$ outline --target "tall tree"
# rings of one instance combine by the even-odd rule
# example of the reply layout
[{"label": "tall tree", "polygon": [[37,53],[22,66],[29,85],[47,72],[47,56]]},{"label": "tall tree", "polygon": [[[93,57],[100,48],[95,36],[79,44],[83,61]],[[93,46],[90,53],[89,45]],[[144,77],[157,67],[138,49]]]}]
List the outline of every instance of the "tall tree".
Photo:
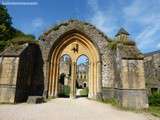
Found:
[{"label": "tall tree", "polygon": [[35,38],[34,36],[29,34],[29,35],[24,34],[24,33],[17,29],[13,27],[12,26],[12,20],[8,12],[6,7],[4,5],[0,5],[0,52],[4,50],[5,47],[9,45],[9,44],[17,41],[17,42],[20,41],[26,42],[29,41],[36,39]]},{"label": "tall tree", "polygon": [[7,10],[5,6],[4,5],[0,5],[0,50],[3,50],[7,43],[7,40],[12,38],[13,34],[13,30],[14,31],[11,25],[12,25],[12,23],[10,15],[9,15]]},{"label": "tall tree", "polygon": [[5,41],[11,38],[13,33],[10,31],[13,31],[13,28],[11,27],[12,23],[10,15],[9,15],[7,10],[5,6],[1,5],[0,6],[0,39],[1,41]]}]

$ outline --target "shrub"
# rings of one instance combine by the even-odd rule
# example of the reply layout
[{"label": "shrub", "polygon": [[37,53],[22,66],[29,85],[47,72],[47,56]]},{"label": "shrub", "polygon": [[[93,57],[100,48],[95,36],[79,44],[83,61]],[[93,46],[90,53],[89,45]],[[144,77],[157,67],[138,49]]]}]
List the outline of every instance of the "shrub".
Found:
[{"label": "shrub", "polygon": [[149,95],[149,104],[152,106],[160,106],[160,93],[159,92],[155,92],[157,93],[153,93],[150,97]]},{"label": "shrub", "polygon": [[160,107],[154,106],[150,106],[148,110],[149,110],[149,112],[155,116],[160,117]]},{"label": "shrub", "polygon": [[80,91],[80,95],[83,96],[88,96],[88,88],[87,87],[85,88]]},{"label": "shrub", "polygon": [[65,85],[63,91],[64,96],[66,96],[66,97],[70,95],[70,86]]},{"label": "shrub", "polygon": [[37,43],[39,42],[35,40],[34,37],[33,37],[30,35],[26,35],[22,36],[19,36],[12,39],[11,38],[11,43],[14,44],[18,44],[31,43]]},{"label": "shrub", "polygon": [[111,50],[116,50],[117,46],[117,45],[121,43],[121,44],[126,45],[134,46],[136,43],[134,41],[130,40],[125,41],[121,40],[113,40],[108,43],[108,48],[113,49]]},{"label": "shrub", "polygon": [[64,85],[62,90],[59,92],[58,96],[61,97],[69,97],[70,93],[70,86],[66,85]]}]

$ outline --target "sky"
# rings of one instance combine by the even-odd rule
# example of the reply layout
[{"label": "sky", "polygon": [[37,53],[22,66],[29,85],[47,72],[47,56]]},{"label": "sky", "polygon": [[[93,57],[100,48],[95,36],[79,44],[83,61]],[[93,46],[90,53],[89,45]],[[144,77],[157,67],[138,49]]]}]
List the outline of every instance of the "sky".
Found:
[{"label": "sky", "polygon": [[138,48],[144,53],[153,51],[160,50],[160,0],[0,0],[3,4],[8,2],[15,2],[19,3],[26,2],[35,3],[33,4],[14,5],[8,4],[7,7],[9,12],[12,17],[13,23],[15,27],[28,34],[34,34],[38,38],[42,33],[46,31],[50,28],[55,24],[62,22],[69,19],[78,19],[84,21],[89,22],[94,25],[108,36],[108,37],[113,38],[118,31],[121,27],[125,28],[130,34],[130,38],[136,41]]},{"label": "sky", "polygon": [[[82,64],[87,64],[85,63],[89,62],[89,60],[87,56],[83,55],[79,56],[76,62],[77,62],[77,65]],[[63,60],[67,59],[66,58],[70,60],[71,60],[70,56],[66,54],[62,56]]]}]

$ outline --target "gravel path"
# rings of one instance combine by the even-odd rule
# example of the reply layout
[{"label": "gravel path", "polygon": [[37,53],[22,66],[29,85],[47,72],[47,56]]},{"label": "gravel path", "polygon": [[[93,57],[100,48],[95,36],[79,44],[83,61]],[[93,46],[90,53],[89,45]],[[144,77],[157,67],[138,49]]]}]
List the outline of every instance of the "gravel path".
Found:
[{"label": "gravel path", "polygon": [[159,118],[156,118],[148,114],[123,111],[118,110],[109,105],[86,99],[86,98],[73,99],[57,98],[59,99],[54,99],[46,103],[42,104],[26,104],[26,103],[14,105],[0,105],[0,120],[160,120]]}]

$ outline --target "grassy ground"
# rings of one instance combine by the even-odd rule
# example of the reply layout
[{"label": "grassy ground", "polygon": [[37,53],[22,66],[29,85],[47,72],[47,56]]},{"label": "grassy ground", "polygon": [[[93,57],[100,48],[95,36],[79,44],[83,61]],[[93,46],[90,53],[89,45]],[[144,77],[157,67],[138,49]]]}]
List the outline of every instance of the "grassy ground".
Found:
[{"label": "grassy ground", "polygon": [[148,110],[150,113],[158,117],[160,117],[160,106],[150,106]]},{"label": "grassy ground", "polygon": [[126,108],[122,108],[115,99],[108,99],[104,101],[99,101],[106,104],[110,104],[118,109],[129,111],[136,112],[146,112],[150,113],[155,116],[158,117],[160,117],[160,106],[150,106],[149,109],[141,110],[130,109]]}]

